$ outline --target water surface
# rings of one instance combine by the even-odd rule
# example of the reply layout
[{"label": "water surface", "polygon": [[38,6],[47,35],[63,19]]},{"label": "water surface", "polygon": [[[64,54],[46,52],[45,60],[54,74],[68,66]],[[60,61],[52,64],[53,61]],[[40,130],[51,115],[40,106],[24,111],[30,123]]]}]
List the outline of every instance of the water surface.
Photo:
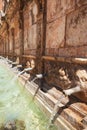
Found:
[{"label": "water surface", "polygon": [[[25,125],[25,128],[23,129],[18,128],[17,130],[48,130],[47,128],[48,122],[48,118],[46,116],[34,102],[32,102],[32,98],[31,97],[24,87],[20,84],[18,80],[15,81],[14,74],[10,71],[11,70],[4,65],[5,64],[0,64],[0,125],[5,124],[10,121],[14,121],[16,120],[23,121]],[[54,126],[49,130],[56,130],[58,129]]]}]

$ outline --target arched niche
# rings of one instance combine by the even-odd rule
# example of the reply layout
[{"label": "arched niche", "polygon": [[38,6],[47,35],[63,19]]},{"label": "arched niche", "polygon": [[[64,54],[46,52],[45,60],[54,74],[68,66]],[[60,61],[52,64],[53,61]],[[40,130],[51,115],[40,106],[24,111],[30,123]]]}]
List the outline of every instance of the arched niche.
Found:
[{"label": "arched niche", "polygon": [[40,9],[39,1],[34,0],[30,2],[29,2],[25,8],[24,11],[24,54],[30,55],[28,54],[33,55],[37,54],[36,53],[37,45],[38,29],[38,26],[37,28],[38,22],[38,17]]}]

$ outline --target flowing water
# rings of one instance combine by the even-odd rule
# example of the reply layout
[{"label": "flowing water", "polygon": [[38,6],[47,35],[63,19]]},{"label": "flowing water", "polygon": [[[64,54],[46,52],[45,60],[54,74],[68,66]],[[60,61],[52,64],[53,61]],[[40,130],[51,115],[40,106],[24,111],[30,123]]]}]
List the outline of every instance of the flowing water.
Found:
[{"label": "flowing water", "polygon": [[65,95],[62,94],[55,105],[52,113],[49,121],[49,125],[50,125],[54,122],[55,118],[56,115],[60,107],[61,106],[59,106],[61,102],[63,99],[64,97],[65,99]]},{"label": "flowing water", "polygon": [[[0,65],[0,125],[1,127],[3,123],[4,125],[8,122],[16,121],[18,120],[23,122],[25,126],[25,127],[22,128],[17,127],[16,130],[48,130],[47,128],[48,122],[48,118],[46,116],[34,102],[32,102],[32,98],[31,97],[24,87],[17,81],[19,80],[14,80],[14,74],[5,66],[1,64]],[[49,129],[52,130],[57,130],[56,125]],[[21,127],[24,125],[21,122],[22,126]],[[1,128],[0,126],[0,130],[2,130]]]}]

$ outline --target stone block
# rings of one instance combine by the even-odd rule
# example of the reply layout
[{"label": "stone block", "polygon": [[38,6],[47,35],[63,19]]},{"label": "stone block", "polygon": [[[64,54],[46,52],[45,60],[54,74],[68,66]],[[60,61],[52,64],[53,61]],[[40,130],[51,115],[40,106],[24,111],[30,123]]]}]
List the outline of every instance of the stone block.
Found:
[{"label": "stone block", "polygon": [[87,6],[83,6],[85,7],[80,8],[77,10],[71,13],[67,16],[67,20],[66,35],[66,45],[69,46],[78,46],[87,45]]},{"label": "stone block", "polygon": [[54,1],[50,0],[47,0],[47,21],[49,22],[59,17],[64,15],[65,13],[69,13],[71,11],[75,9],[75,0],[52,0]]},{"label": "stone block", "polygon": [[60,18],[51,23],[47,24],[47,32],[46,36],[47,34],[46,44],[46,48],[52,48],[50,49],[55,48],[56,48],[56,49],[60,47],[63,47],[64,46],[65,36],[65,17],[61,17],[63,18]]},{"label": "stone block", "polygon": [[60,48],[59,50],[59,54],[60,58],[61,56],[66,57],[76,57],[77,55],[77,48],[71,47],[67,48]]},{"label": "stone block", "polygon": [[[33,26],[28,29],[30,30],[27,30],[27,32],[25,34],[26,37],[24,47],[25,50],[30,50],[32,52],[33,51],[34,53],[37,46],[37,25],[35,24],[33,25],[31,25]],[[28,53],[28,52],[27,51],[27,53]]]},{"label": "stone block", "polygon": [[77,50],[77,57],[87,57],[87,46],[81,46],[83,47],[78,47]]},{"label": "stone block", "polygon": [[30,27],[31,25],[32,27],[32,17],[31,8],[31,4],[29,5],[27,5],[26,8],[25,7],[23,14],[24,12],[24,23],[25,29]]},{"label": "stone block", "polygon": [[46,48],[45,50],[45,54],[51,56],[58,56],[59,54],[59,49],[57,48]]},{"label": "stone block", "polygon": [[28,47],[31,49],[36,49],[37,45],[36,46],[37,38],[37,24],[35,24],[29,29],[28,36]]}]

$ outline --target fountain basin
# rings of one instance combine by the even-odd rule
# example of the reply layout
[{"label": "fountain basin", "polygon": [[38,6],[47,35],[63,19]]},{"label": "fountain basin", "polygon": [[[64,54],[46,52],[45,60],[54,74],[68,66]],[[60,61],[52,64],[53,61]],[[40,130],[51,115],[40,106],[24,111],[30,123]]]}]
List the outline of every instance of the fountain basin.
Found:
[{"label": "fountain basin", "polygon": [[[58,127],[58,130],[81,130],[87,127],[86,122],[87,124],[86,120],[84,121],[83,121],[85,116],[87,115],[87,107],[86,103],[81,102],[76,98],[72,96],[68,97],[70,98],[66,97],[61,103],[59,107],[60,107],[60,108],[58,112],[57,119],[56,117],[55,123]],[[45,93],[39,89],[39,90],[35,97],[35,100],[40,107],[46,114],[49,118],[50,118],[52,111],[56,103],[60,97],[62,93],[62,92],[58,90],[53,86],[52,88],[51,88]],[[29,92],[31,95],[32,96],[34,95],[36,88],[37,90],[38,85],[34,83],[28,82],[27,83],[25,86],[25,87]],[[23,84],[25,84],[25,81],[27,80],[27,76],[26,79],[24,75],[22,75],[19,80]],[[63,106],[62,109],[60,106]]]},{"label": "fountain basin", "polygon": [[[86,119],[87,111],[87,104],[79,101],[79,100],[71,96],[72,97],[67,97],[63,100],[62,101],[59,107],[59,109],[57,117],[54,123],[58,126],[57,127],[58,130],[78,130],[76,129],[80,130],[85,129],[87,126],[87,117]],[[51,114],[56,103],[60,97],[62,93],[62,92],[55,88],[54,86],[48,89],[46,88],[49,86],[45,86],[47,87],[43,89],[47,89],[46,92],[44,92],[39,89],[34,99],[34,102],[39,106],[40,110],[41,110],[45,113],[48,118],[50,118]],[[26,81],[29,77],[28,73],[27,75],[23,74],[25,75],[21,75],[19,78],[20,83],[24,86],[21,87],[23,87],[23,91],[27,90],[27,91],[31,98],[32,97],[33,97],[38,86],[36,83],[32,82],[29,82],[29,80],[25,86],[25,83]],[[52,130],[56,130],[56,128],[54,129]],[[44,130],[44,129],[40,129],[40,130]],[[47,129],[45,127],[45,129],[45,130]],[[61,107],[60,106],[63,106]]]},{"label": "fountain basin", "polygon": [[[8,68],[8,66],[3,63],[3,65],[0,61],[0,130],[3,129],[8,129],[8,130],[17,128],[18,129],[19,129],[19,127],[23,127],[20,129],[27,130],[46,130],[48,121],[48,117],[46,117],[46,116],[35,102],[36,101],[32,101],[32,97],[31,96],[22,85],[19,81],[14,78],[15,74],[11,72],[10,68]],[[57,130],[55,125],[54,127],[53,125],[52,130]]]}]

